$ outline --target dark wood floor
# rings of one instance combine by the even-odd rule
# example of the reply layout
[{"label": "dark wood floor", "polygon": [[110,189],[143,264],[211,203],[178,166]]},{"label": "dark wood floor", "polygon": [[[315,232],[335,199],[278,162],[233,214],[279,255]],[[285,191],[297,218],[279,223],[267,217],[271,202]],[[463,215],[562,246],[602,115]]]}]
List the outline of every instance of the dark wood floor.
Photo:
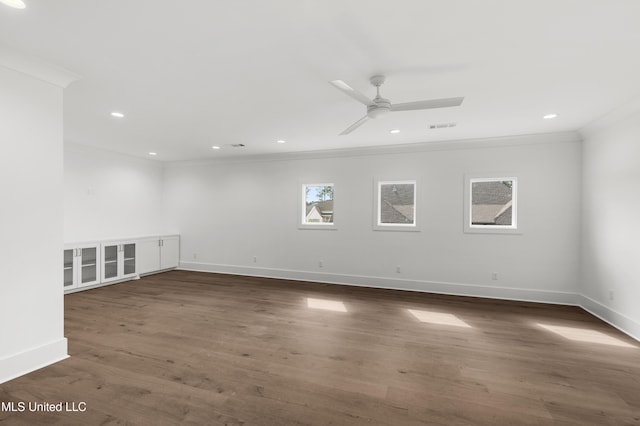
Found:
[{"label": "dark wood floor", "polygon": [[[578,308],[415,293],[179,271],[174,271],[134,281],[65,296],[66,331],[72,358],[0,385],[0,402],[87,402],[85,413],[0,413],[0,425],[119,425],[124,424],[257,425],[640,425],[640,344]],[[309,308],[307,298],[343,302],[346,312]],[[608,343],[571,340],[539,325],[566,327],[557,330],[585,340],[611,338]],[[408,309],[428,315],[427,321],[464,321],[455,325],[420,322]]]}]

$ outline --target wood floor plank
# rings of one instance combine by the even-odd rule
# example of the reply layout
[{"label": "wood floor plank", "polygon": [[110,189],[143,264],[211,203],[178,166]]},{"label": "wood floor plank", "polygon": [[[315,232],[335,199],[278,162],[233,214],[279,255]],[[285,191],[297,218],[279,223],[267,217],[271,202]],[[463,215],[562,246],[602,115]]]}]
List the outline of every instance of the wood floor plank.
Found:
[{"label": "wood floor plank", "polygon": [[[87,412],[0,412],[0,424],[13,425],[347,425],[640,425],[640,344],[578,308],[259,278],[181,271],[175,271],[65,296],[65,334],[69,340],[69,359],[0,385],[0,402],[87,402]],[[570,331],[588,330],[607,336],[628,347],[568,339],[540,326],[558,326]],[[346,312],[308,308],[308,297],[343,303]],[[466,326],[429,322],[428,318],[444,318],[461,320]],[[408,310],[423,312],[428,321],[422,322]]]}]

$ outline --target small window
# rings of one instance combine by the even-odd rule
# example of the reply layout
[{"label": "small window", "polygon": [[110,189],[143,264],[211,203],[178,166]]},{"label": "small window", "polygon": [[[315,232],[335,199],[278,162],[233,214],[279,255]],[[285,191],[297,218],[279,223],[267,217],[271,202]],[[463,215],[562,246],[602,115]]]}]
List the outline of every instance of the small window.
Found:
[{"label": "small window", "polygon": [[403,229],[407,230],[416,229],[416,181],[378,181],[376,191],[376,212],[375,229]]},{"label": "small window", "polygon": [[323,183],[319,184],[302,184],[302,214],[301,221],[302,225],[321,226],[329,226],[334,225],[334,185],[331,183]]},{"label": "small window", "polygon": [[500,178],[471,178],[467,179],[465,223],[465,232],[500,232],[517,230],[517,179],[513,177],[504,177]]}]

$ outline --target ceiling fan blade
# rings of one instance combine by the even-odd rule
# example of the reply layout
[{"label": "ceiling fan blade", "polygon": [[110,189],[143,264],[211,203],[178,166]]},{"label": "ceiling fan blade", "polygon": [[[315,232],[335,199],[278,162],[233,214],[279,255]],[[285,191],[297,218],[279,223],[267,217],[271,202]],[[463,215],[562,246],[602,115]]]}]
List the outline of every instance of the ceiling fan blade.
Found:
[{"label": "ceiling fan blade", "polygon": [[346,129],[338,135],[346,135],[350,133],[359,127],[366,122],[369,118],[366,114],[365,116],[360,119]]},{"label": "ceiling fan blade", "polygon": [[456,97],[454,98],[448,98],[428,100],[411,102],[396,104],[392,104],[391,109],[393,111],[402,111],[417,110],[438,108],[453,107],[461,105],[465,97]]},{"label": "ceiling fan blade", "polygon": [[334,80],[329,82],[331,84],[344,93],[354,99],[362,103],[367,106],[374,105],[373,101],[360,92],[352,88],[342,80]]}]

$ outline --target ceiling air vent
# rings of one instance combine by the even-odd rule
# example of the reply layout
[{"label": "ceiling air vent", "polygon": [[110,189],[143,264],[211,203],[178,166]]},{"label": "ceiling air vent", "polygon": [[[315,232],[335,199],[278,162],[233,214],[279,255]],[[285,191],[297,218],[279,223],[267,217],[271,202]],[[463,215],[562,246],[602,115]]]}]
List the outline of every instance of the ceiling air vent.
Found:
[{"label": "ceiling air vent", "polygon": [[449,123],[443,123],[433,124],[429,125],[429,129],[436,129],[451,128],[456,127],[457,123],[453,122]]}]

